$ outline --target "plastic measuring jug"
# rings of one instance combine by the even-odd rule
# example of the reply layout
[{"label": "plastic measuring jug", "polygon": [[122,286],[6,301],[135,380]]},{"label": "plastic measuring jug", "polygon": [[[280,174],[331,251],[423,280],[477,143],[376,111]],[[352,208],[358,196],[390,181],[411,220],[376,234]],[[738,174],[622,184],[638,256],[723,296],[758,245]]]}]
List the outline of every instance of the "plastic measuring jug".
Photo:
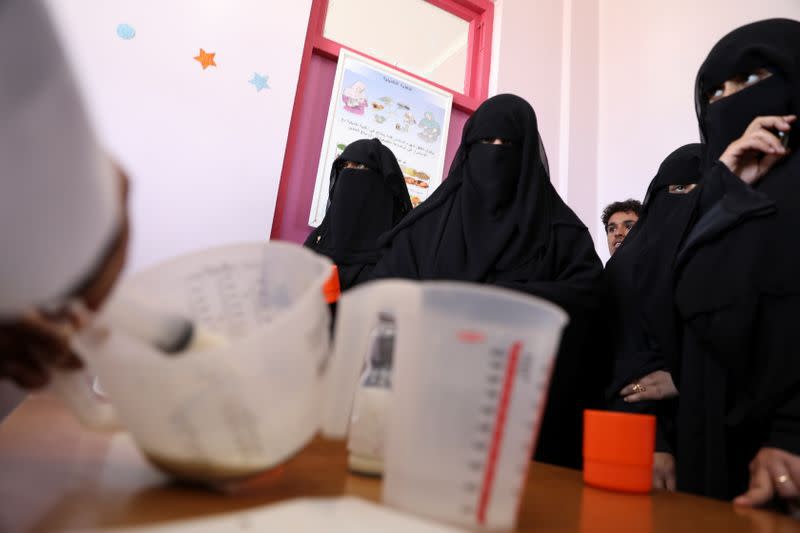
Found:
[{"label": "plastic measuring jug", "polygon": [[[513,529],[545,401],[549,378],[567,315],[557,306],[537,298],[499,288],[451,282],[420,282],[389,280],[370,283],[346,292],[340,300],[337,318],[334,351],[329,363],[328,392],[352,390],[357,382],[371,333],[382,314],[394,317],[395,347],[392,363],[391,396],[387,411],[383,493],[385,503],[414,513],[465,526],[492,529]],[[341,402],[326,403],[323,432],[338,438],[346,433],[350,407]]]},{"label": "plastic measuring jug", "polygon": [[[61,372],[53,384],[82,420],[95,427],[125,427],[152,462],[179,477],[206,482],[235,479],[260,472],[284,461],[304,446],[319,429],[322,370],[330,349],[329,312],[322,289],[331,272],[331,262],[298,245],[274,242],[224,246],[185,255],[136,274],[121,284],[92,325],[74,340],[74,348],[88,366],[87,372]],[[120,302],[140,302],[148,307],[187,318],[215,338],[224,340],[202,350],[169,355],[116,325],[115,315],[126,314],[126,306]],[[87,382],[96,374],[109,401],[99,399]]]}]

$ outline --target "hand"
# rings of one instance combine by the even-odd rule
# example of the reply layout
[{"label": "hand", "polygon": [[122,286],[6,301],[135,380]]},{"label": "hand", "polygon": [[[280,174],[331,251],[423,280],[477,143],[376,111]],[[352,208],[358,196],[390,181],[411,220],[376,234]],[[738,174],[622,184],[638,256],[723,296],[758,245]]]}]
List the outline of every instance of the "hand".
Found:
[{"label": "hand", "polygon": [[636,402],[646,400],[660,400],[678,397],[678,391],[674,384],[670,373],[663,370],[659,370],[649,374],[638,380],[624,387],[620,392],[620,396],[623,396],[625,402]]},{"label": "hand", "polygon": [[129,238],[128,199],[129,181],[123,170],[114,164],[119,182],[121,210],[123,214],[119,234],[107,255],[103,257],[100,266],[92,275],[80,294],[72,295],[64,309],[46,314],[38,311],[31,311],[11,322],[0,322],[0,378],[8,378],[25,388],[40,388],[48,383],[51,368],[75,369],[83,365],[70,348],[70,337],[76,330],[85,326],[90,317],[90,312],[98,309],[107,298],[119,276],[125,262]]},{"label": "hand", "polygon": [[48,318],[37,312],[30,312],[15,322],[0,324],[0,377],[10,378],[21,387],[31,389],[45,386],[49,382],[50,368],[80,368],[83,364],[72,352],[69,345],[69,338],[75,328],[69,319]]},{"label": "hand", "polygon": [[720,158],[730,171],[741,178],[746,184],[751,185],[757,181],[764,175],[782,158],[789,154],[789,150],[784,148],[780,140],[770,129],[775,129],[788,133],[791,129],[791,124],[797,118],[794,114],[785,116],[764,116],[754,119],[740,138],[730,144]]},{"label": "hand", "polygon": [[666,490],[673,493],[676,489],[675,462],[674,456],[666,452],[655,452],[653,463],[653,488],[657,490]]},{"label": "hand", "polygon": [[800,456],[775,448],[763,447],[750,464],[750,481],[748,491],[734,499],[734,503],[739,505],[756,506],[768,503],[776,494],[791,503],[797,503],[800,498]]}]

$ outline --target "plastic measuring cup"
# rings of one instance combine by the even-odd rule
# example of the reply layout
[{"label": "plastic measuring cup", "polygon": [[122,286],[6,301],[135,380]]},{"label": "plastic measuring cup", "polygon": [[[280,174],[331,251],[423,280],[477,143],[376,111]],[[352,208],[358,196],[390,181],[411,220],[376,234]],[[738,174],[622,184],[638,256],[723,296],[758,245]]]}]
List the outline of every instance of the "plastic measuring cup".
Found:
[{"label": "plastic measuring cup", "polygon": [[[329,352],[329,313],[322,289],[331,272],[331,262],[297,245],[274,242],[224,246],[182,256],[153,267],[124,281],[88,330],[75,339],[74,346],[88,367],[87,372],[60,373],[54,385],[83,421],[94,427],[124,427],[154,464],[182,478],[212,483],[250,476],[277,465],[301,449],[319,429],[322,370]],[[119,300],[141,302],[154,309],[185,317],[223,341],[207,349],[169,355],[115,325],[114,315],[127,312]],[[100,401],[90,387],[90,374],[98,377],[108,401]]]},{"label": "plastic measuring cup", "polygon": [[[419,282],[388,280],[367,284],[343,294],[337,316],[335,344],[328,384],[330,390],[351,391],[357,382],[371,333],[382,314],[392,315],[395,325],[395,348],[393,359],[391,399],[387,411],[383,493],[385,503],[421,515],[469,527],[493,529],[513,529],[545,401],[550,373],[567,315],[550,302],[503,289],[452,282]],[[340,438],[346,431],[350,409],[338,401],[325,404],[324,432]]]}]

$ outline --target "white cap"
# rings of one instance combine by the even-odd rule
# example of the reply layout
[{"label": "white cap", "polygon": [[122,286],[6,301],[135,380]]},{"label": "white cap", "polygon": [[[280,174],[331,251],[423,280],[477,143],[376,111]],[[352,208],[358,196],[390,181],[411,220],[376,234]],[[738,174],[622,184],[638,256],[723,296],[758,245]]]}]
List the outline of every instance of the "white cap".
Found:
[{"label": "white cap", "polygon": [[109,160],[96,141],[64,55],[46,11],[40,0],[0,0],[0,317],[8,317],[63,296],[87,278],[113,240],[121,219],[119,184]]}]

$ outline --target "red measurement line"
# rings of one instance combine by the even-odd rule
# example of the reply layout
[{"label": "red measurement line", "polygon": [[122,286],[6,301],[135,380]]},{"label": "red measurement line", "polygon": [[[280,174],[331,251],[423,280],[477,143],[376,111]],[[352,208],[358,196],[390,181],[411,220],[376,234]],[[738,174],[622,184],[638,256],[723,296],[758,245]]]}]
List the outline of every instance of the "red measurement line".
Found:
[{"label": "red measurement line", "polygon": [[480,525],[486,524],[486,513],[490,500],[493,481],[503,439],[509,405],[514,382],[516,375],[517,364],[522,348],[522,342],[514,342],[510,348],[507,366],[503,382],[502,391],[495,420],[493,432],[480,492],[480,497],[477,512],[477,520]]}]

